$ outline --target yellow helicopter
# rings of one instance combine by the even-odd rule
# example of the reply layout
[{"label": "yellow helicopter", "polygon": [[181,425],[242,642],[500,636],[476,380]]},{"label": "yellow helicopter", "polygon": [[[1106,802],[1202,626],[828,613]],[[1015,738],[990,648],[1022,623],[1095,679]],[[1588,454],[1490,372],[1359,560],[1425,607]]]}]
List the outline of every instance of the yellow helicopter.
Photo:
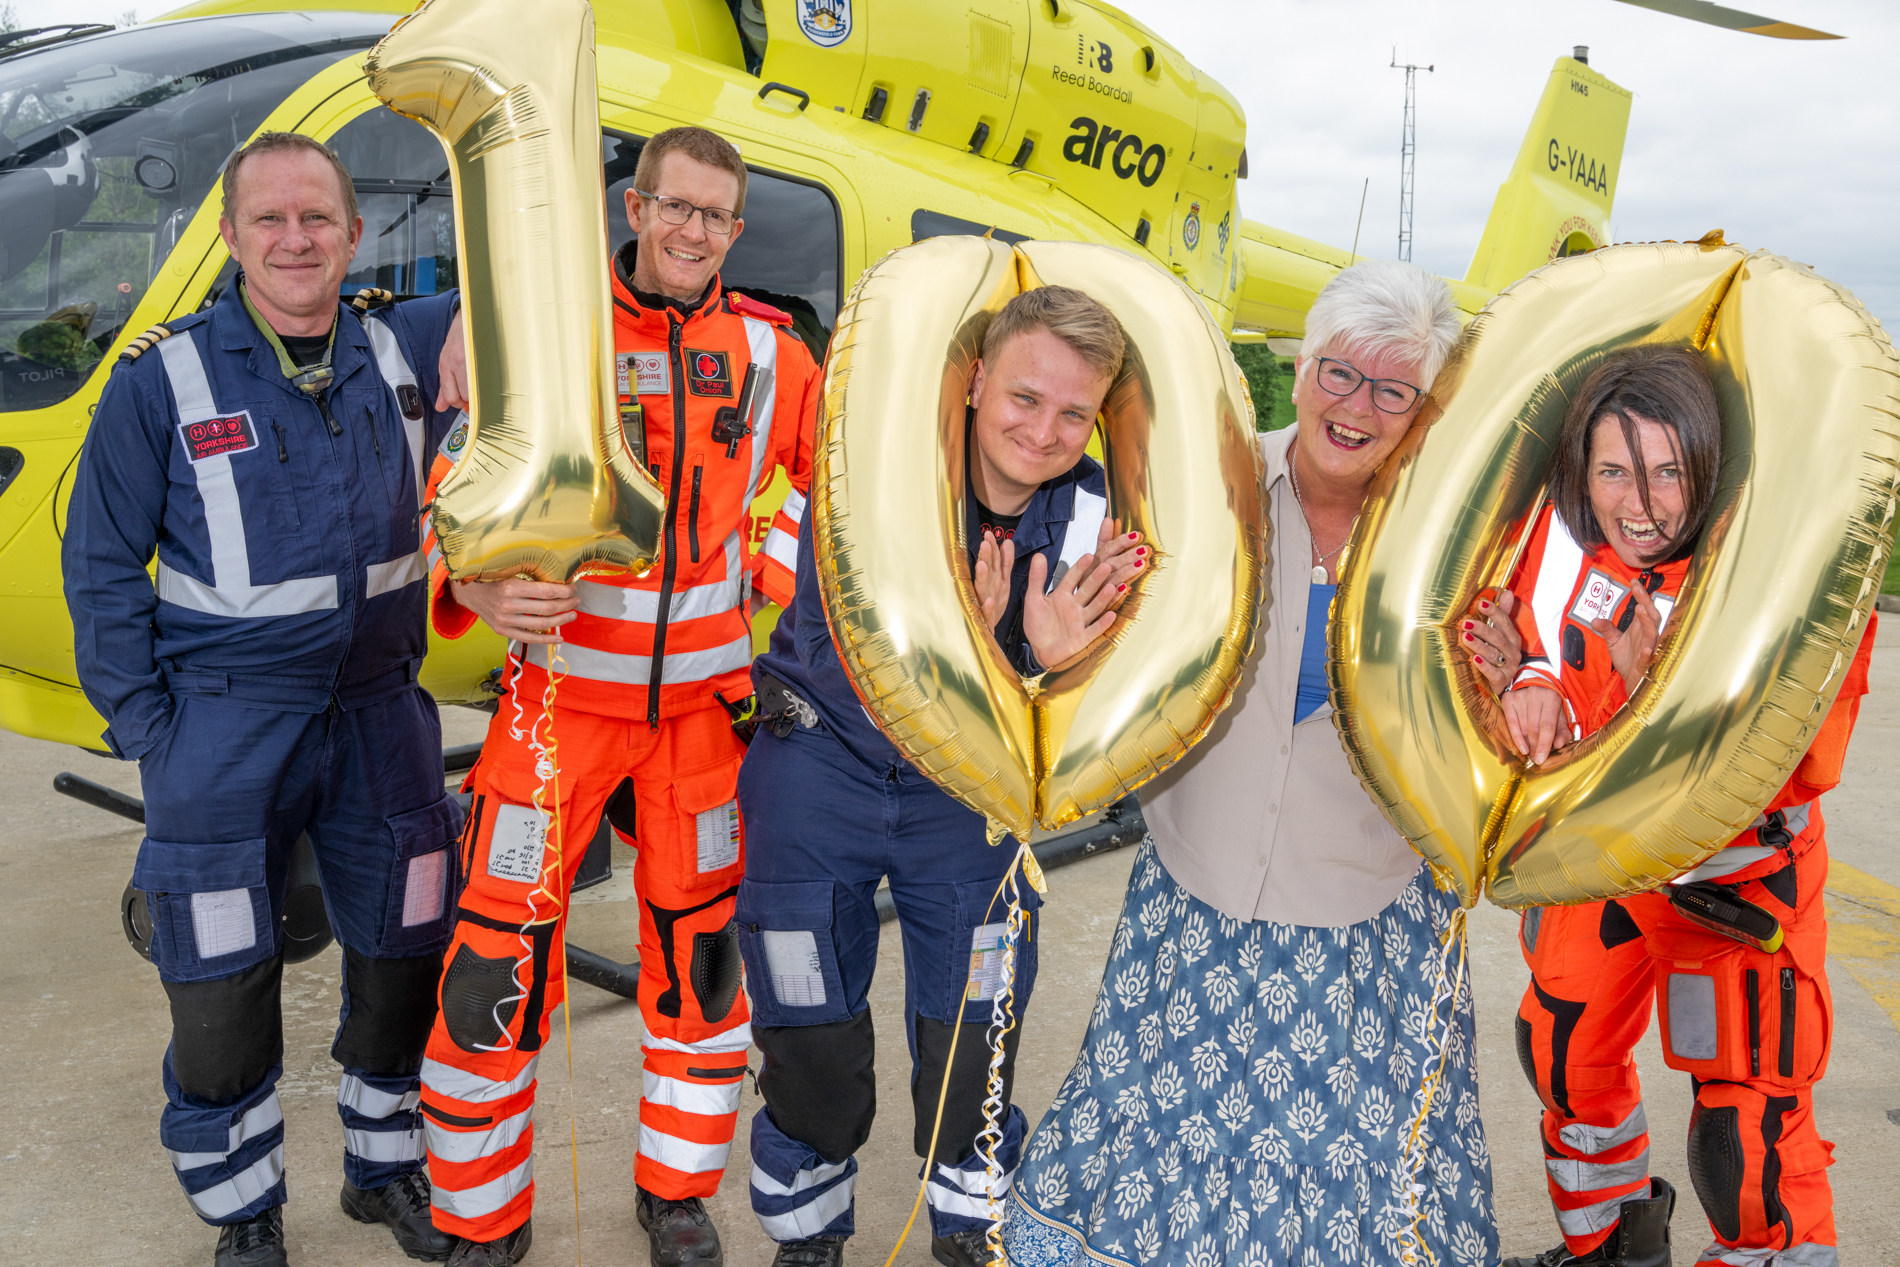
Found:
[{"label": "yellow helicopter", "polygon": [[[1316,292],[1353,258],[1349,252],[1240,218],[1235,188],[1249,176],[1244,119],[1234,97],[1142,24],[1091,0],[595,0],[603,166],[614,249],[630,235],[619,208],[644,138],[678,123],[702,123],[736,142],[751,170],[745,234],[726,262],[727,284],[788,310],[819,358],[844,292],[870,261],[920,237],[961,233],[1103,242],[1148,257],[1182,277],[1238,342],[1299,335]],[[372,285],[402,296],[432,294],[458,283],[458,248],[447,159],[421,126],[385,110],[363,83],[362,57],[411,0],[332,0],[323,7],[284,13],[273,0],[202,0],[139,27],[48,28],[0,43],[0,595],[0,727],[96,750],[103,725],[79,690],[58,562],[71,468],[112,364],[133,335],[211,303],[235,271],[217,231],[219,170],[228,154],[261,129],[301,131],[332,144],[354,175],[366,231],[344,294]],[[1606,243],[1631,95],[1574,57],[1558,57],[1465,278],[1451,283],[1459,305],[1474,314],[1498,289],[1549,260]],[[421,680],[443,702],[481,702],[505,655],[499,639],[483,633],[433,645]],[[754,505],[761,541],[783,483]]]}]

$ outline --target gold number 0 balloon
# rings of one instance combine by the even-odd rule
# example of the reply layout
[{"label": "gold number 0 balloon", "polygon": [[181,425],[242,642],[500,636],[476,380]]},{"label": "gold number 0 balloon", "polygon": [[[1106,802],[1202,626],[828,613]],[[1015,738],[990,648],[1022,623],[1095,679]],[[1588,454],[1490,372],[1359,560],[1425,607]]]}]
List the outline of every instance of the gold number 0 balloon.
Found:
[{"label": "gold number 0 balloon", "polygon": [[522,575],[562,583],[584,572],[648,569],[659,547],[666,495],[633,457],[617,425],[613,394],[611,293],[605,263],[606,235],[591,8],[582,0],[537,0],[529,21],[517,0],[429,0],[379,42],[365,61],[369,86],[391,108],[424,124],[449,147],[462,269],[463,309],[470,337],[471,433],[463,457],[439,487],[432,515],[448,569],[455,578],[490,580]]},{"label": "gold number 0 balloon", "polygon": [[[1875,320],[1846,291],[1783,259],[1723,245],[1716,234],[1702,244],[1627,245],[1551,264],[1509,288],[1476,319],[1432,393],[1441,415],[1421,420],[1382,469],[1354,532],[1332,626],[1332,685],[1343,744],[1374,800],[1468,906],[1487,883],[1492,900],[1507,907],[1579,902],[1649,888],[1693,866],[1744,828],[1779,790],[1825,717],[1856,648],[1885,570],[1900,458],[1900,361]],[[1510,752],[1497,710],[1456,641],[1456,625],[1481,587],[1506,581],[1525,525],[1539,506],[1569,395],[1610,350],[1638,342],[1688,343],[1702,351],[1716,387],[1724,428],[1723,470],[1711,518],[1653,667],[1627,707],[1593,737],[1529,772]]]},{"label": "gold number 0 balloon", "polygon": [[[894,251],[860,277],[840,315],[827,364],[813,503],[815,543],[827,618],[844,665],[873,720],[909,759],[959,801],[990,818],[992,837],[1063,825],[1105,805],[1164,770],[1202,736],[1230,697],[1254,632],[1262,590],[1261,471],[1247,391],[1216,324],[1192,295],[1164,271],[1108,247],[1031,241],[1016,247],[973,237],[943,237]],[[1129,336],[1129,362],[1102,409],[1110,514],[1148,537],[1156,559],[1105,645],[1065,670],[1028,684],[1004,658],[977,616],[964,538],[965,402],[970,373],[989,322],[1016,293],[1049,283],[1082,289],[1114,311]]]}]

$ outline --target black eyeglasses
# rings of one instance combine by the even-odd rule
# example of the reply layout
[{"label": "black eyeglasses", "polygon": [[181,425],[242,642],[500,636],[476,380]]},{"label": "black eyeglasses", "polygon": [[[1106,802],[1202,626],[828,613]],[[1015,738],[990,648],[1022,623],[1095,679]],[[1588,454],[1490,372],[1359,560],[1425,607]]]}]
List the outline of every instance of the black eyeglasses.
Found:
[{"label": "black eyeglasses", "polygon": [[1413,407],[1422,395],[1423,390],[1397,379],[1370,379],[1348,363],[1334,358],[1320,357],[1318,361],[1317,380],[1323,389],[1335,396],[1348,397],[1356,391],[1361,383],[1370,382],[1372,386],[1371,396],[1376,409],[1389,414],[1403,414]]},{"label": "black eyeglasses", "polygon": [[656,203],[659,216],[666,223],[681,225],[688,223],[696,210],[701,216],[702,222],[707,231],[722,236],[729,236],[737,220],[735,213],[729,209],[697,206],[679,198],[659,196],[636,189],[635,193]]}]

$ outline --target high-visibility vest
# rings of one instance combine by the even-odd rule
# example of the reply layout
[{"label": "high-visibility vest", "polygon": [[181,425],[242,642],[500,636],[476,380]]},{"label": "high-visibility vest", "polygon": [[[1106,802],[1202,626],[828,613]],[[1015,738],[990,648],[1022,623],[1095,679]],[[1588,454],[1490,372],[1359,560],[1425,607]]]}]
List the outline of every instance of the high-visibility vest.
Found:
[{"label": "high-visibility vest", "polygon": [[[714,705],[714,692],[735,703],[749,695],[752,642],[746,605],[754,582],[776,603],[789,603],[794,583],[797,535],[810,482],[819,372],[786,313],[722,288],[716,277],[703,302],[688,314],[642,307],[614,269],[616,365],[625,376],[618,393],[624,416],[644,427],[644,462],[668,494],[669,521],[660,559],[646,576],[601,575],[577,581],[581,614],[563,628],[561,703],[587,711],[659,718]],[[438,553],[431,556],[434,627],[449,638],[465,633],[476,617],[456,601]],[[761,368],[750,433],[733,444],[712,437],[717,410],[736,405],[749,366]],[[752,501],[782,466],[793,486],[756,556],[748,532]],[[443,444],[431,474],[430,493],[459,456],[464,437],[457,431]],[[547,646],[526,647],[527,661],[548,668]]]}]

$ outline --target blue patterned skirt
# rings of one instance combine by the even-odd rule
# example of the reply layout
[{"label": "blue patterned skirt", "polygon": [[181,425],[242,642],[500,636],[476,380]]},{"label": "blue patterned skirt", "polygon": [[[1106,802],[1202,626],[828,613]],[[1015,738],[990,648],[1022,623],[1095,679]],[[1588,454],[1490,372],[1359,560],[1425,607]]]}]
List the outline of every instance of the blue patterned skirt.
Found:
[{"label": "blue patterned skirt", "polygon": [[[1091,1022],[1076,1064],[1032,1139],[1013,1187],[1004,1236],[1012,1265],[1181,1263],[1185,1267],[1310,1267],[1401,1263],[1416,1212],[1418,1234],[1440,1267],[1490,1267],[1498,1261],[1490,1166],[1473,1073],[1474,1030],[1469,985],[1431,1008],[1441,934],[1457,905],[1423,870],[1395,901],[1373,918],[1337,929],[1228,918],[1191,895],[1165,871],[1150,837],[1140,848]],[[1410,1175],[1400,1161],[1422,1078],[1437,1067],[1440,1045],[1448,1052]]]}]

